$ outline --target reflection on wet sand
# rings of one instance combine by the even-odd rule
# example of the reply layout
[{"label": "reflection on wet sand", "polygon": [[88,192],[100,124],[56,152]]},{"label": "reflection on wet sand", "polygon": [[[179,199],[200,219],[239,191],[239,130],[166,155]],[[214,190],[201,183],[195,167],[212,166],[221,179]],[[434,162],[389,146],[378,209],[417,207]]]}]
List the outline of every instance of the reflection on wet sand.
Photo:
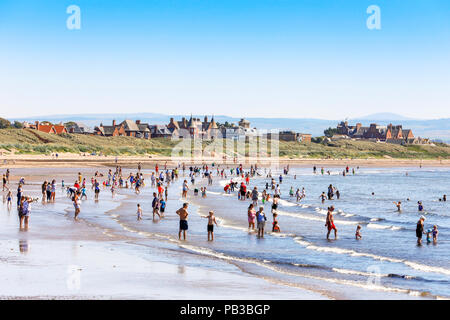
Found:
[{"label": "reflection on wet sand", "polygon": [[22,240],[19,240],[19,249],[21,253],[28,253],[29,249],[29,247],[28,240],[24,239],[20,239]]}]

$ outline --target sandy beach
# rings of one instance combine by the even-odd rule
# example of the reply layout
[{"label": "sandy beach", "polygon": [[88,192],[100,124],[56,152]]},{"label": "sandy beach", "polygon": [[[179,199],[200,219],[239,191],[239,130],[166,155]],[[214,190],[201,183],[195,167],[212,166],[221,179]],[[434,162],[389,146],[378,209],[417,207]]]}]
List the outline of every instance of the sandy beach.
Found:
[{"label": "sandy beach", "polygon": [[[210,158],[200,158],[200,159],[153,156],[100,156],[84,155],[68,153],[60,153],[56,159],[56,155],[31,155],[25,154],[19,155],[13,154],[0,156],[0,167],[16,168],[49,167],[92,167],[113,166],[120,165],[124,167],[136,167],[138,163],[141,163],[143,168],[154,168],[155,164],[163,165],[165,163],[171,167],[180,163],[198,164],[211,163],[215,162],[219,164],[232,165],[233,163],[232,159],[227,160]],[[239,163],[243,163],[252,164],[256,163],[262,167],[275,165],[284,166],[288,164],[292,166],[305,167],[311,167],[315,165],[319,167],[350,166],[354,167],[358,166],[373,167],[450,167],[450,159],[399,159],[389,158],[379,159],[375,158],[361,159],[322,159],[300,158],[296,159],[279,157],[273,160],[265,158],[255,158],[247,157],[239,160]]]}]

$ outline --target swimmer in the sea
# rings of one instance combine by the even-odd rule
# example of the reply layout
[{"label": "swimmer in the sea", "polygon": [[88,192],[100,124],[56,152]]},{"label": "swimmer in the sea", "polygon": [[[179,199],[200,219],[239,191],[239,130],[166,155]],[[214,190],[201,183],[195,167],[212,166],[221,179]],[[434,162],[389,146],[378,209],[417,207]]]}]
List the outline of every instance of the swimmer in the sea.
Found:
[{"label": "swimmer in the sea", "polygon": [[401,201],[397,201],[399,202],[394,202],[395,206],[396,205],[398,213],[399,212],[401,212],[402,211],[401,206]]},{"label": "swimmer in the sea", "polygon": [[358,240],[362,239],[361,230],[361,226],[359,225],[358,224],[355,235],[356,240]]}]

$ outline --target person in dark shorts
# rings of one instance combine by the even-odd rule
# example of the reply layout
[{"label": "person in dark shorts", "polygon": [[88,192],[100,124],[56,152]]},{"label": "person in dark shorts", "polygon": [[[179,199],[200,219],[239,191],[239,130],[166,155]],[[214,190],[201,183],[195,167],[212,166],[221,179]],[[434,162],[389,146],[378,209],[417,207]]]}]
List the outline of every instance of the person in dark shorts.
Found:
[{"label": "person in dark shorts", "polygon": [[181,208],[176,211],[177,215],[179,215],[180,219],[179,228],[179,240],[181,240],[181,234],[183,233],[184,240],[186,240],[186,232],[188,229],[188,224],[187,220],[188,214],[187,209],[188,207],[188,203],[184,203],[182,208]]},{"label": "person in dark shorts", "polygon": [[208,220],[207,230],[208,234],[208,241],[213,241],[214,239],[214,223],[217,227],[216,217],[215,219],[214,212],[212,211],[210,211],[208,216],[202,216],[203,218],[207,218]]},{"label": "person in dark shorts", "polygon": [[98,181],[96,180],[95,179],[94,184],[95,200],[98,201],[100,190],[100,185]]},{"label": "person in dark shorts", "polygon": [[422,236],[424,233],[424,223],[425,217],[421,216],[418,222],[417,221],[416,234],[417,240],[417,244],[420,245],[422,244]]}]

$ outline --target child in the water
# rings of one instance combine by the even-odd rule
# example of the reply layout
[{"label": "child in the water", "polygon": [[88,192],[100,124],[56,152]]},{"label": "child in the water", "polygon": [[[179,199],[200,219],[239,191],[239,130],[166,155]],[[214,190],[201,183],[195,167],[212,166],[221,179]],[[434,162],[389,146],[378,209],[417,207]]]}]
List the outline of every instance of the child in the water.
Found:
[{"label": "child in the water", "polygon": [[10,208],[11,208],[12,204],[12,193],[9,189],[7,196],[7,207]]},{"label": "child in the water", "polygon": [[438,232],[437,225],[434,225],[433,228],[432,233],[433,239],[433,243],[437,243],[437,239],[439,231]]},{"label": "child in the water", "polygon": [[356,240],[358,240],[362,239],[361,230],[361,226],[359,225],[358,224],[355,235]]},{"label": "child in the water", "polygon": [[273,223],[272,233],[273,232],[277,232],[277,233],[281,232],[280,228],[278,224],[278,221],[275,220]]},{"label": "child in the water", "polygon": [[141,204],[137,204],[137,220],[142,220],[142,216],[143,214],[142,209],[140,205]]},{"label": "child in the water", "polygon": [[432,231],[434,230],[430,229],[427,229],[426,233],[427,239],[426,238],[427,242],[427,243],[431,243],[432,239]]},{"label": "child in the water", "polygon": [[165,207],[166,207],[166,203],[162,196],[160,198],[160,209],[161,217],[164,217]]},{"label": "child in the water", "polygon": [[422,212],[424,209],[423,205],[421,201],[418,201],[418,211]]}]

